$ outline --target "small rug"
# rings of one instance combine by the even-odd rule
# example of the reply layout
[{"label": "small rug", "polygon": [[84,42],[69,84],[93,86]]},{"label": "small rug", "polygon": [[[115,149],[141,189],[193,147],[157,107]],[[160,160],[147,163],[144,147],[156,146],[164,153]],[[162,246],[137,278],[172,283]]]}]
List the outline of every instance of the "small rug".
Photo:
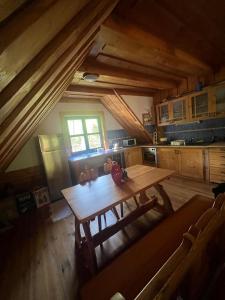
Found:
[{"label": "small rug", "polygon": [[50,205],[50,215],[52,222],[56,222],[64,219],[72,215],[71,209],[70,208],[67,203],[65,199],[61,199],[55,202]]}]

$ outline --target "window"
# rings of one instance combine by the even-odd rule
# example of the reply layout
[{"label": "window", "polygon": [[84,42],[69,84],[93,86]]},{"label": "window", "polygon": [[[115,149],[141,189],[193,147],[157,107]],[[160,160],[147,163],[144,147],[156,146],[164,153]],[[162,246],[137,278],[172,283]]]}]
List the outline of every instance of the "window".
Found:
[{"label": "window", "polygon": [[72,152],[79,152],[83,151],[92,150],[103,147],[103,139],[100,118],[95,116],[81,116],[77,117],[66,117],[66,120],[68,132],[69,135],[71,148]]}]

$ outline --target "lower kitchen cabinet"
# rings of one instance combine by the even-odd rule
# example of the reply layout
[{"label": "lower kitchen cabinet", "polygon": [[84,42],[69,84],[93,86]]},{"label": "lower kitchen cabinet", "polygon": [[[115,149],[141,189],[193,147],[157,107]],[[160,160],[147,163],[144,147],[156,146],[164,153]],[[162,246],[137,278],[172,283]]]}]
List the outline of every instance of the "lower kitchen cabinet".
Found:
[{"label": "lower kitchen cabinet", "polygon": [[125,150],[124,153],[126,167],[128,167],[139,164],[143,164],[142,149],[137,147],[133,148],[130,148]]},{"label": "lower kitchen cabinet", "polygon": [[204,179],[204,161],[203,150],[201,149],[183,149],[179,150],[179,174],[182,176],[194,178],[199,179]]},{"label": "lower kitchen cabinet", "polygon": [[214,149],[209,149],[209,166],[210,178],[210,182],[219,183],[224,183],[225,181],[225,148],[212,148]]},{"label": "lower kitchen cabinet", "polygon": [[177,175],[204,180],[204,160],[203,149],[185,148],[187,149],[175,148],[157,148],[157,153],[158,167],[163,168],[170,169],[175,171]]},{"label": "lower kitchen cabinet", "polygon": [[157,155],[158,167],[166,169],[168,169],[176,171],[177,174],[179,170],[178,158],[177,160],[177,158],[178,150],[177,150],[173,148],[158,148],[157,151]]}]

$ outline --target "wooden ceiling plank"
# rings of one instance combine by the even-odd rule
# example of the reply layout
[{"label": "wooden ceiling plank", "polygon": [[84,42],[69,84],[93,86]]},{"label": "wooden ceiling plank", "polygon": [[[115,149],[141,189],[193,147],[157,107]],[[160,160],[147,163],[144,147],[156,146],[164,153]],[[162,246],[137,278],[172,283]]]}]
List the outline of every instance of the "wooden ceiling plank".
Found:
[{"label": "wooden ceiling plank", "polygon": [[[104,24],[106,26],[125,35],[130,37],[135,40],[153,49],[154,49],[156,55],[161,52],[163,56],[164,55],[168,55],[177,59],[188,63],[189,64],[201,69],[206,73],[212,71],[209,65],[197,58],[179,49],[154,35],[149,32],[143,30],[133,23],[127,21],[127,19],[118,17],[114,13],[109,17],[108,17]],[[187,4],[190,5],[190,3]]]},{"label": "wooden ceiling plank", "polygon": [[[129,22],[136,23],[140,27],[173,45],[179,49],[184,51],[206,63],[215,69],[215,67],[221,64],[224,60],[222,53],[219,48],[217,49],[213,48],[208,42],[205,37],[209,31],[206,25],[204,34],[199,34],[197,29],[200,22],[204,23],[202,19],[195,20],[195,25],[192,29],[185,25],[184,21],[192,18],[195,14],[194,10],[191,14],[185,11],[185,4],[189,5],[189,1],[168,1],[168,3],[174,7],[175,12],[178,5],[182,7],[182,15],[180,19],[176,18],[173,11],[170,11],[161,5],[164,0],[160,1],[137,1],[133,7],[126,3],[127,10],[120,10],[119,5],[115,12],[117,14],[122,18],[127,18]],[[213,10],[206,12],[205,9],[209,4],[214,7],[222,11],[224,10],[224,1],[217,1],[217,5],[213,4],[211,0],[207,1],[191,1],[191,3],[196,3],[205,15],[210,18],[213,14]],[[221,18],[220,21],[221,27],[224,28],[224,14],[221,15],[216,12],[216,17]],[[220,39],[224,39],[222,35]]]},{"label": "wooden ceiling plank", "polygon": [[52,5],[55,1],[56,0],[47,0],[43,1],[36,1],[38,2],[32,1],[34,2],[28,1],[20,1],[27,3],[21,7],[18,11],[11,16],[9,20],[2,25],[0,31],[1,38],[0,43],[0,54],[16,39],[25,31],[43,15]]},{"label": "wooden ceiling plank", "polygon": [[103,53],[109,55],[115,56],[121,59],[125,59],[151,67],[156,68],[166,73],[175,74],[181,77],[185,77],[195,75],[195,74],[200,75],[206,74],[206,72],[199,69],[183,62],[174,60],[175,59],[166,58],[160,55],[156,55],[147,50],[149,49],[143,47],[141,48],[136,45],[127,43],[123,45],[122,44],[120,50],[115,46],[111,44],[105,46]]},{"label": "wooden ceiling plank", "polygon": [[[76,48],[79,48],[86,36],[86,28],[90,28],[88,35],[91,36],[98,28],[104,15],[99,19],[99,14],[105,6],[99,5],[98,7],[98,1],[92,1],[90,6],[86,7],[86,9],[81,11],[41,52],[35,57],[31,63],[27,65],[23,71],[19,73],[17,77],[4,89],[0,95],[1,99],[0,108],[2,108],[2,116],[6,117],[10,109],[20,102],[23,98],[49,69],[53,63],[57,62],[69,47],[71,49],[71,53],[75,51]],[[97,10],[94,10],[95,6]],[[93,27],[92,25],[96,23]]]},{"label": "wooden ceiling plank", "polygon": [[[70,0],[65,0],[63,1],[55,1],[53,5],[35,22],[31,26],[27,27],[25,31],[20,33],[22,34],[18,36],[17,35],[15,40],[8,45],[0,55],[0,79],[1,77],[0,86],[0,92],[16,77],[18,73],[22,71],[27,64],[49,43],[72,18],[72,17],[78,13],[81,9],[89,0],[82,0],[78,1]],[[6,26],[10,24],[10,21],[6,23]],[[25,49],[29,49],[29,51],[25,51]],[[6,35],[8,30],[5,30]],[[17,15],[16,13],[15,19]],[[57,18],[57,22],[55,21]]]},{"label": "wooden ceiling plank", "polygon": [[[212,14],[206,14],[204,9],[202,9],[202,5],[197,1],[185,2],[181,4],[180,1],[173,1],[173,2],[166,0],[162,0],[157,3],[172,14],[190,30],[194,34],[200,36],[204,36],[204,38],[215,50],[218,49],[224,53],[224,59],[225,57],[225,40],[221,37],[225,36],[225,21],[223,27],[219,26],[213,21]],[[184,10],[189,17],[190,18],[184,18],[183,14]],[[223,8],[225,11],[225,3],[223,3]]]}]

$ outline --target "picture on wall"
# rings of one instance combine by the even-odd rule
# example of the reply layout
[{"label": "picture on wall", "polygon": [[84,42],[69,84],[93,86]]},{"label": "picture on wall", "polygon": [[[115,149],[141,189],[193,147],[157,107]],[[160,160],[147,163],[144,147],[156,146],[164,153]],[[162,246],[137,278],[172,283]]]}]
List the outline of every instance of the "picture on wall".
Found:
[{"label": "picture on wall", "polygon": [[37,190],[33,191],[34,198],[36,203],[37,208],[39,208],[50,203],[50,201],[48,189],[47,187],[42,187],[44,188],[41,188]]}]

